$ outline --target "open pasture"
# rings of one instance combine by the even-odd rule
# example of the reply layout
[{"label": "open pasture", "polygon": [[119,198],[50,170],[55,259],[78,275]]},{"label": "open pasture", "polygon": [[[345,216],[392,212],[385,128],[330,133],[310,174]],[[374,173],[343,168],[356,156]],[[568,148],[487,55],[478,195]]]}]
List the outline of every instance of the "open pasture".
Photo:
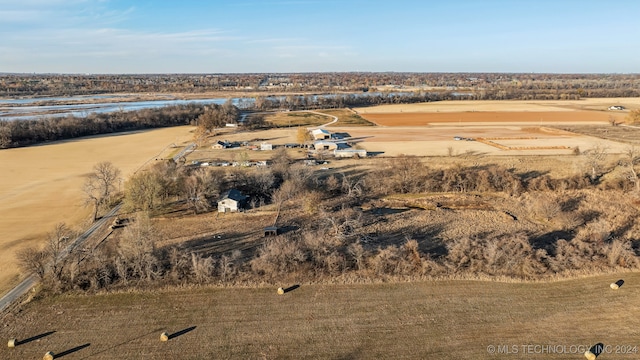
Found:
[{"label": "open pasture", "polygon": [[[276,293],[277,286],[252,288],[194,288],[152,293],[129,293],[85,296],[69,295],[49,298],[32,302],[20,313],[8,315],[0,333],[1,339],[42,337],[14,348],[0,347],[0,358],[9,360],[42,358],[44,352],[69,353],[68,359],[131,359],[144,357],[152,359],[201,359],[205,358],[254,359],[549,359],[584,358],[583,351],[600,342],[611,346],[611,353],[603,354],[603,358],[634,359],[638,357],[640,318],[630,315],[640,311],[640,274],[625,273],[546,283],[504,283],[489,281],[447,280],[388,284],[303,285],[281,296]],[[611,290],[609,284],[623,278],[626,284],[617,290]],[[519,352],[498,353],[496,346],[515,348]],[[540,346],[556,348],[556,353],[542,352]],[[168,333],[168,341],[159,341],[163,332]]]}]

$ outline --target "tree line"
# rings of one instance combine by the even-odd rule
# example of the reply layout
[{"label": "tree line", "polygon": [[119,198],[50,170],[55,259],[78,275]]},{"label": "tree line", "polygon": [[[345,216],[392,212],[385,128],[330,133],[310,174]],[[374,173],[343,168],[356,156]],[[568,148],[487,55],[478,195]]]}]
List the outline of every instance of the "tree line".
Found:
[{"label": "tree line", "polygon": [[118,75],[38,74],[0,74],[0,96],[9,97],[32,96],[65,96],[112,93],[202,93],[216,91],[255,93],[327,93],[377,91],[403,91],[403,89],[419,87],[433,89],[473,92],[486,99],[509,99],[602,97],[639,96],[640,74],[556,74],[534,73],[448,73],[374,72],[338,72],[334,73],[266,73],[238,74],[122,74]]},{"label": "tree line", "polygon": [[238,114],[236,109],[232,114],[230,119],[225,112],[225,118],[221,120],[216,118],[218,114],[216,109],[223,107],[219,105],[186,104],[170,106],[154,109],[146,109],[134,111],[120,111],[109,113],[90,113],[85,117],[81,117],[70,115],[63,117],[46,117],[41,119],[6,121],[0,120],[0,149],[7,148],[25,146],[43,142],[69,139],[86,136],[155,128],[195,124],[197,119],[204,114],[206,119],[217,119],[213,121],[217,124],[221,121],[235,120]]}]

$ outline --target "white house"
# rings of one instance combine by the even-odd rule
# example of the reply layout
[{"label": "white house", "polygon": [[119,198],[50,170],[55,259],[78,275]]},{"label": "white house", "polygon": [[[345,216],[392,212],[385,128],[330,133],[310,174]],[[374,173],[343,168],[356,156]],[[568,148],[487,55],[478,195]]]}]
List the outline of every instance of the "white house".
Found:
[{"label": "white house", "polygon": [[244,208],[248,196],[243,195],[241,192],[235,189],[231,189],[223,194],[218,202],[218,212],[226,213],[229,212],[237,212]]},{"label": "white house", "polygon": [[260,144],[260,150],[264,151],[269,150],[273,150],[273,144],[264,142]]}]

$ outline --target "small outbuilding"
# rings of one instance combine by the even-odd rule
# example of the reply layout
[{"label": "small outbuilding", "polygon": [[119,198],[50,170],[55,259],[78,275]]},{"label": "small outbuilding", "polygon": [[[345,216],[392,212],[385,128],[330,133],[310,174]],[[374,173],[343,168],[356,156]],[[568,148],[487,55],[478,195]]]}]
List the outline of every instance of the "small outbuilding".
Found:
[{"label": "small outbuilding", "polygon": [[331,141],[321,140],[313,143],[313,146],[315,150],[334,150],[338,148],[338,144]]},{"label": "small outbuilding", "polygon": [[334,150],[334,156],[338,158],[359,158],[357,157],[363,158],[367,156],[367,151],[363,149],[358,149],[349,148],[345,149],[338,149]]},{"label": "small outbuilding", "polygon": [[276,226],[270,226],[264,228],[264,236],[266,237],[271,236],[275,236],[279,235],[280,231],[280,229]]},{"label": "small outbuilding", "polygon": [[218,212],[224,213],[231,212],[237,212],[242,210],[246,205],[247,200],[249,196],[243,195],[239,190],[231,189],[224,193],[223,193],[218,202]]},{"label": "small outbuilding", "polygon": [[216,141],[212,146],[213,149],[225,149],[230,147],[230,144],[226,141]]},{"label": "small outbuilding", "polygon": [[264,142],[260,144],[260,150],[262,151],[266,151],[273,150],[273,144]]}]

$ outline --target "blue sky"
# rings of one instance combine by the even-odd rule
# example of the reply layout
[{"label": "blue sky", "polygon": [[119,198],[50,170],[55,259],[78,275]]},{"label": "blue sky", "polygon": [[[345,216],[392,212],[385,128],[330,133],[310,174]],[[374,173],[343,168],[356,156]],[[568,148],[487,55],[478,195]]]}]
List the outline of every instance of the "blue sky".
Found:
[{"label": "blue sky", "polygon": [[567,73],[640,73],[640,28],[637,17],[640,12],[640,1],[630,0],[591,1],[555,0],[450,0],[431,1],[391,0],[237,0],[233,1],[157,0],[130,1],[110,0],[0,0],[0,72],[115,73],[203,73],[270,72],[382,71],[411,72],[544,72]]}]

